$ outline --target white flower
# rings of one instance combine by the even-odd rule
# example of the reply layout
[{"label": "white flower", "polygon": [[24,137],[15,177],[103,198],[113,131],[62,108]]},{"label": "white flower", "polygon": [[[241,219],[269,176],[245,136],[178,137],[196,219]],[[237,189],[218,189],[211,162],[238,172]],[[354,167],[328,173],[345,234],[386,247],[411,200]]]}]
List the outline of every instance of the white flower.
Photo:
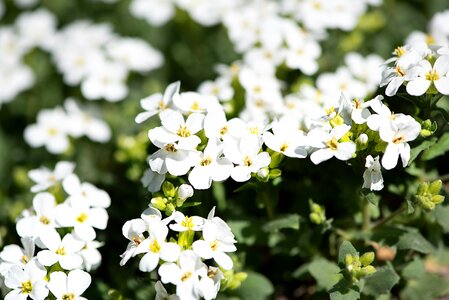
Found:
[{"label": "white flower", "polygon": [[105,46],[108,54],[114,61],[119,62],[131,70],[141,72],[147,72],[162,66],[164,59],[160,52],[152,47],[143,40],[135,38],[116,38]]},{"label": "white flower", "polygon": [[382,81],[380,85],[381,87],[387,85],[386,89],[385,94],[390,97],[396,94],[400,86],[405,82],[411,81],[417,77],[420,72],[421,67],[418,65],[411,64],[408,62],[397,62],[395,67],[388,68],[383,71],[382,76]]},{"label": "white flower", "polygon": [[81,88],[82,93],[88,100],[95,100],[103,98],[111,102],[116,102],[124,99],[128,94],[128,88],[125,82],[128,73],[125,67],[121,64],[109,62],[99,62],[97,65],[82,83]]},{"label": "white flower", "polygon": [[206,137],[210,139],[219,138],[223,140],[228,136],[237,137],[243,135],[241,129],[246,127],[246,125],[244,121],[238,118],[235,118],[229,121],[227,121],[225,113],[222,109],[218,109],[209,111],[204,119],[204,129]]},{"label": "white flower", "polygon": [[177,195],[178,199],[185,200],[193,196],[194,192],[192,186],[188,184],[184,184],[180,185],[177,191]]},{"label": "white flower", "polygon": [[120,255],[121,259],[120,264],[122,267],[133,255],[134,257],[137,246],[146,238],[142,235],[147,229],[147,224],[144,220],[140,219],[135,219],[128,221],[124,224],[122,228],[122,232],[123,236],[127,238],[130,242],[128,243],[126,251]]},{"label": "white flower", "polygon": [[174,15],[175,11],[174,3],[170,0],[133,0],[130,5],[130,13],[136,17],[144,19],[150,24],[156,26],[161,26],[171,19]]},{"label": "white flower", "polygon": [[410,158],[410,147],[407,142],[415,140],[418,137],[421,130],[421,126],[413,117],[404,115],[398,115],[392,124],[392,130],[386,133],[384,136],[380,136],[382,140],[388,143],[387,147],[381,161],[384,168],[388,170],[392,169],[396,166],[399,156],[401,157],[403,167],[406,167]]},{"label": "white flower", "polygon": [[111,130],[107,124],[107,123],[100,119],[96,118],[88,112],[82,110],[74,100],[69,98],[65,101],[64,105],[66,109],[68,117],[67,123],[68,123],[67,129],[70,135],[76,137],[80,137],[84,135],[90,139],[97,142],[104,143],[110,140],[111,136]]},{"label": "white flower", "polygon": [[5,277],[10,268],[15,265],[19,266],[23,269],[27,263],[31,261],[34,256],[35,246],[34,241],[31,237],[21,238],[23,248],[17,245],[6,245],[0,253],[0,275]]},{"label": "white flower", "polygon": [[[148,162],[150,167],[153,172],[156,172],[162,175],[169,173],[176,176],[181,176],[186,174],[194,164],[197,154],[193,151],[179,149],[177,143],[161,143],[156,140],[154,142],[156,146],[160,148],[159,150],[154,153],[148,158]],[[157,180],[162,179],[162,177],[158,176],[154,179]],[[159,136],[163,137],[163,135],[159,135]]]},{"label": "white flower", "polygon": [[445,55],[439,57],[435,62],[433,66],[426,60],[422,60],[420,63],[421,69],[418,76],[408,82],[406,89],[409,94],[415,96],[419,96],[424,94],[432,84],[433,84],[440,93],[445,95],[449,95],[449,79],[448,75],[449,69],[449,56]]},{"label": "white flower", "polygon": [[194,92],[185,92],[183,93],[178,93],[173,96],[173,102],[176,107],[182,111],[188,113],[192,112],[193,113],[199,113],[206,112],[212,109],[220,106],[218,99],[214,96],[210,96],[202,95],[198,93]]},{"label": "white flower", "polygon": [[165,174],[160,174],[148,168],[144,173],[141,179],[141,182],[143,186],[147,188],[149,192],[156,192],[160,191],[162,185],[165,180]]},{"label": "white flower", "polygon": [[180,87],[180,82],[178,81],[168,85],[163,96],[160,92],[149,96],[141,100],[140,103],[141,107],[147,111],[138,114],[135,119],[135,123],[141,123],[154,115],[167,108],[171,103],[174,95],[179,93]]},{"label": "white flower", "polygon": [[206,266],[201,262],[200,257],[191,250],[186,250],[181,253],[179,260],[179,265],[174,263],[165,263],[159,268],[158,272],[161,277],[161,280],[164,284],[169,283],[176,285],[176,294],[179,296],[180,300],[197,299],[199,298],[198,292],[199,284],[199,275],[202,273],[207,272]]},{"label": "white flower", "polygon": [[16,265],[11,268],[5,278],[5,285],[13,290],[5,296],[5,300],[24,300],[29,297],[34,300],[44,300],[47,296],[49,291],[46,286],[46,282],[44,278],[47,274],[46,269],[37,263],[36,260],[32,260],[26,265],[24,269]]},{"label": "white flower", "polygon": [[60,154],[67,150],[69,146],[69,141],[67,135],[67,131],[66,124],[67,116],[61,108],[57,108],[52,110],[45,109],[39,112],[37,118],[37,124],[32,124],[25,128],[24,135],[25,141],[32,147],[37,148],[35,147],[45,146],[48,151],[53,154]]},{"label": "white flower", "polygon": [[263,135],[263,140],[265,144],[269,148],[274,151],[279,152],[289,157],[303,158],[307,156],[307,152],[304,147],[307,145],[306,138],[303,132],[299,130],[299,126],[298,122],[294,119],[289,117],[284,117],[277,121],[272,123],[272,128],[273,133],[269,132],[265,132]]},{"label": "white flower", "polygon": [[152,223],[149,227],[150,231],[149,237],[141,242],[137,247],[135,251],[134,255],[145,253],[145,254],[141,259],[139,265],[139,269],[143,272],[150,272],[154,270],[157,266],[160,259],[166,262],[173,262],[177,261],[180,254],[181,250],[178,244],[171,242],[165,242],[169,231],[166,225],[159,221],[158,223],[157,221]]},{"label": "white flower", "polygon": [[56,17],[47,10],[45,9],[40,9],[33,12],[23,13],[17,18],[15,23],[21,37],[25,44],[29,47],[39,46],[49,50],[50,46],[51,38],[54,36],[57,24]]},{"label": "white flower", "polygon": [[50,171],[48,168],[42,167],[38,169],[30,170],[28,173],[29,178],[37,184],[31,187],[31,191],[34,193],[46,190],[61,181],[67,176],[73,172],[75,166],[72,162],[61,161],[56,164],[54,171]]},{"label": "white flower", "polygon": [[83,261],[82,257],[79,254],[79,252],[83,247],[85,243],[81,241],[75,239],[72,234],[66,234],[62,240],[57,232],[51,232],[51,231],[44,235],[40,238],[42,242],[48,250],[42,250],[37,254],[37,258],[40,263],[45,266],[51,266],[58,262],[63,269],[67,270],[71,270],[79,267],[82,265]]},{"label": "white flower", "polygon": [[371,190],[372,191],[377,191],[382,190],[384,186],[383,181],[380,162],[379,161],[379,156],[378,156],[374,158],[370,155],[366,156],[366,161],[365,165],[366,169],[364,172],[363,177],[364,180],[363,187]]},{"label": "white flower", "polygon": [[48,284],[48,287],[51,293],[55,296],[57,300],[64,300],[68,299],[73,300],[88,300],[81,296],[90,285],[91,283],[91,276],[86,272],[78,269],[70,271],[67,276],[64,272],[57,271],[50,274],[50,280]]},{"label": "white flower", "polygon": [[201,231],[203,227],[204,221],[204,219],[200,217],[196,216],[191,216],[191,217],[184,215],[182,212],[176,211],[173,214],[173,218],[176,223],[170,225],[170,229],[171,229],[175,231],[182,232],[190,230],[195,231]]},{"label": "white flower", "polygon": [[150,139],[153,143],[173,143],[177,142],[178,149],[189,150],[194,150],[201,141],[199,137],[194,134],[198,133],[203,127],[204,115],[197,113],[193,113],[188,116],[187,120],[185,120],[180,112],[172,110],[166,110],[160,113],[161,122],[164,127],[158,127],[150,130],[148,134]]},{"label": "white flower", "polygon": [[396,114],[392,113],[388,107],[378,100],[374,99],[370,104],[370,107],[377,113],[370,115],[367,119],[367,124],[370,129],[374,131],[378,131],[381,137],[390,135],[392,131],[392,123],[397,116],[403,114]]},{"label": "white flower", "polygon": [[48,231],[56,232],[54,228],[59,227],[56,223],[56,202],[55,198],[52,194],[45,192],[36,195],[33,199],[33,208],[36,213],[36,215],[27,216],[17,221],[16,229],[20,237],[31,237],[36,238],[48,234]]},{"label": "white flower", "polygon": [[225,278],[222,272],[219,268],[209,266],[206,275],[201,274],[201,278],[199,284],[199,290],[202,297],[206,300],[215,299],[217,296],[220,286],[221,280]]},{"label": "white flower", "polygon": [[94,207],[92,208],[85,203],[74,203],[72,204],[62,204],[58,206],[57,213],[57,222],[63,227],[73,227],[77,237],[84,241],[91,241],[95,239],[96,235],[94,228],[102,230],[106,229],[108,220],[108,215],[105,209],[101,207]]},{"label": "white flower", "polygon": [[197,240],[192,245],[193,250],[196,254],[205,259],[209,259],[213,258],[217,264],[221,266],[223,269],[228,270],[232,269],[233,265],[232,259],[225,252],[232,252],[236,251],[236,247],[234,245],[235,240],[233,235],[230,231],[227,226],[223,226],[223,224],[216,219],[220,219],[216,217],[211,220],[206,220],[203,227],[203,240]]},{"label": "white flower", "polygon": [[81,251],[79,253],[83,259],[83,268],[88,272],[97,268],[101,263],[102,258],[101,254],[98,250],[99,247],[103,246],[103,243],[96,241],[87,241]]},{"label": "white flower", "polygon": [[338,142],[351,128],[350,126],[344,124],[338,126],[334,128],[329,132],[325,131],[321,129],[314,129],[310,131],[308,136],[311,147],[319,148],[311,154],[310,159],[314,164],[318,164],[331,158],[335,156],[337,159],[345,161],[350,159],[356,151],[356,145],[352,141],[344,142]]},{"label": "white flower", "polygon": [[213,81],[206,81],[202,83],[198,89],[198,92],[203,95],[212,96],[217,97],[221,101],[227,101],[231,100],[234,95],[234,91],[231,85],[231,81],[224,77],[220,77]]},{"label": "white flower", "polygon": [[321,49],[319,45],[316,41],[309,38],[293,39],[287,37],[288,48],[286,52],[286,65],[293,69],[300,69],[303,73],[307,75],[311,75],[315,73],[318,69],[317,60],[321,54]]},{"label": "white flower", "polygon": [[221,143],[216,139],[210,139],[204,151],[200,155],[194,167],[191,171],[188,177],[189,181],[195,189],[209,189],[213,181],[224,181],[229,177],[234,166],[227,158],[221,157],[222,151]]},{"label": "white flower", "polygon": [[99,189],[93,185],[87,182],[81,183],[77,175],[71,174],[63,180],[63,186],[64,190],[69,196],[66,200],[66,202],[73,206],[80,204],[82,205],[95,207],[106,208],[110,206],[111,202],[110,196],[103,190]]},{"label": "white flower", "polygon": [[237,165],[231,172],[231,177],[238,182],[243,182],[249,180],[251,177],[251,173],[256,173],[260,169],[268,166],[271,161],[270,155],[266,152],[260,152],[261,146],[260,138],[256,135],[248,135],[243,137],[237,143],[231,142],[225,143],[224,148],[225,157],[227,158]]}]

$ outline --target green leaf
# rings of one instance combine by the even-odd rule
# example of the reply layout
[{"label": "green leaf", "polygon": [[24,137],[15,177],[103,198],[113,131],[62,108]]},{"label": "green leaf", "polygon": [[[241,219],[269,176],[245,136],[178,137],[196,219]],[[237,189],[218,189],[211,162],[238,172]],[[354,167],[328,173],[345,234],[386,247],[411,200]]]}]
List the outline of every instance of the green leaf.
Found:
[{"label": "green leaf", "polygon": [[399,298],[402,299],[412,300],[435,299],[449,294],[449,282],[447,279],[436,274],[425,273],[417,279],[409,280],[406,286],[402,291]]},{"label": "green leaf", "polygon": [[399,238],[399,242],[396,245],[398,249],[407,249],[414,250],[421,253],[427,254],[433,251],[434,249],[432,245],[418,232],[407,232]]},{"label": "green leaf", "polygon": [[364,198],[369,202],[375,206],[377,207],[379,203],[380,199],[380,196],[372,192],[366,194],[364,194]]},{"label": "green leaf", "polygon": [[365,279],[365,285],[363,289],[363,293],[368,295],[377,296],[384,294],[388,294],[394,285],[398,283],[400,278],[394,270],[391,265],[388,265],[377,269],[375,273]]},{"label": "green leaf", "polygon": [[347,254],[349,254],[353,256],[358,254],[358,252],[357,251],[349,241],[343,241],[339,248],[338,261],[339,264],[344,265],[345,263],[345,258]]},{"label": "green leaf", "polygon": [[442,155],[449,150],[449,132],[446,132],[446,133],[442,135],[438,141],[430,148],[424,152],[422,156],[423,160],[429,160],[439,156]]},{"label": "green leaf", "polygon": [[424,262],[424,261],[419,258],[415,257],[413,261],[408,264],[402,271],[402,275],[404,279],[417,279],[426,273]]},{"label": "green leaf", "polygon": [[410,153],[409,166],[415,160],[420,153],[428,149],[436,143],[437,139],[436,137],[433,137],[429,139],[424,141],[419,145],[413,148]]},{"label": "green leaf", "polygon": [[434,214],[436,218],[437,223],[442,227],[445,233],[449,232],[449,206],[447,206],[437,205],[435,209],[434,210]]},{"label": "green leaf", "polygon": [[274,292],[274,288],[272,284],[266,277],[261,274],[254,272],[247,272],[248,277],[247,278],[236,291],[237,295],[241,297],[241,299],[250,300],[257,300],[268,299],[270,295]]},{"label": "green leaf", "polygon": [[356,300],[360,298],[360,292],[359,287],[351,283],[344,279],[341,279],[338,283],[334,285],[330,291],[329,290],[331,300]]},{"label": "green leaf", "polygon": [[318,258],[310,263],[308,269],[310,273],[315,279],[317,282],[318,286],[323,288],[326,290],[330,289],[341,279],[340,268],[334,263],[322,258]]},{"label": "green leaf", "polygon": [[258,224],[254,222],[252,222],[248,220],[231,220],[227,222],[239,243],[249,245],[254,245],[257,239],[257,231],[255,227],[253,226],[258,226]]},{"label": "green leaf", "polygon": [[300,223],[300,216],[296,214],[292,214],[290,215],[286,215],[274,220],[267,223],[262,227],[263,230],[269,232],[275,232],[281,229],[288,228],[298,230],[300,226],[299,221]]}]

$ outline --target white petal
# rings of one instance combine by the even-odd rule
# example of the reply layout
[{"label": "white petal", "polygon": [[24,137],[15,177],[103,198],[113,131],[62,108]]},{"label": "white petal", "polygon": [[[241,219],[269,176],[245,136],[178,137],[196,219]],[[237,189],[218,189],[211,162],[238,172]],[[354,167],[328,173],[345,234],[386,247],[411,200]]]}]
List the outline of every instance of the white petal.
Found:
[{"label": "white petal", "polygon": [[174,262],[178,260],[181,251],[179,245],[171,242],[167,242],[169,243],[164,243],[161,245],[160,256],[162,260],[169,262]]},{"label": "white petal", "polygon": [[417,77],[417,78],[409,82],[408,83],[406,87],[407,93],[414,96],[420,96],[424,94],[430,86],[431,82],[422,77]]},{"label": "white petal", "polygon": [[76,296],[79,296],[84,293],[86,289],[90,286],[91,282],[91,277],[87,272],[80,270],[77,269],[72,271],[68,274],[67,283],[67,289],[69,292],[73,292]]},{"label": "white petal", "polygon": [[385,169],[389,170],[394,168],[397,164],[397,163],[399,156],[399,146],[395,144],[389,143],[382,158],[382,165]]},{"label": "white petal", "polygon": [[437,89],[440,93],[445,95],[449,95],[449,77],[443,76],[445,77],[441,77],[439,80],[435,81],[434,80],[434,84]]},{"label": "white petal", "polygon": [[192,248],[195,253],[199,256],[205,259],[209,259],[213,257],[214,253],[210,246],[210,242],[202,240],[197,240],[192,244]]},{"label": "white petal", "polygon": [[139,263],[139,270],[143,272],[150,272],[154,270],[157,266],[159,262],[159,254],[154,253],[150,251],[151,252],[146,253],[141,259]]},{"label": "white petal", "polygon": [[233,262],[231,258],[225,253],[218,251],[217,250],[214,254],[214,259],[217,263],[219,265],[224,269],[227,270],[231,270],[233,266]]},{"label": "white petal", "polygon": [[328,160],[333,157],[335,152],[330,149],[326,148],[324,149],[320,149],[312,153],[310,156],[311,161],[316,165],[319,164],[324,161]]}]

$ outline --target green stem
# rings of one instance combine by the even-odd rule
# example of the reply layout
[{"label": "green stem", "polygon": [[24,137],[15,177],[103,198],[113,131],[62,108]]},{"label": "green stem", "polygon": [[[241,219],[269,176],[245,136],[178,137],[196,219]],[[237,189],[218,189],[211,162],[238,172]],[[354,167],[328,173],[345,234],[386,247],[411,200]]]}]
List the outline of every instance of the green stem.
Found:
[{"label": "green stem", "polygon": [[362,212],[363,221],[362,228],[363,231],[368,231],[370,228],[370,204],[367,200],[363,207]]},{"label": "green stem", "polygon": [[264,202],[267,213],[268,218],[269,220],[273,220],[274,216],[273,209],[270,197],[270,189],[266,188],[263,194],[263,196]]},{"label": "green stem", "polygon": [[379,227],[387,223],[403,212],[405,211],[406,207],[404,206],[400,207],[400,208],[393,212],[385,218],[379,221],[372,226],[371,229],[374,229]]}]

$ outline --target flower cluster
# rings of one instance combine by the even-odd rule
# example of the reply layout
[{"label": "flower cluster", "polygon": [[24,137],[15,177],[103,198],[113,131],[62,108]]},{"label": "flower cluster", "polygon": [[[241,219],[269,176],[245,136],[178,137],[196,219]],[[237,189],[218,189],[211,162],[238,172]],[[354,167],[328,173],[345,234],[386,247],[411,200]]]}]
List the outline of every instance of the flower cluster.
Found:
[{"label": "flower cluster", "polygon": [[[176,286],[176,295],[181,299],[215,299],[220,288],[220,283],[224,276],[222,270],[231,270],[233,266],[233,261],[227,253],[236,251],[234,236],[229,227],[221,218],[215,216],[215,208],[210,211],[207,219],[197,216],[187,216],[179,211],[172,212],[171,216],[163,219],[160,211],[151,206],[142,213],[140,218],[127,221],[123,227],[123,235],[130,241],[125,252],[121,255],[122,259],[120,263],[122,267],[131,257],[140,256],[139,269],[143,272],[151,272],[157,268],[162,283],[167,284],[171,283]],[[159,282],[156,287],[159,297],[168,297],[166,290]],[[212,259],[219,267],[211,265]]]},{"label": "flower cluster", "polygon": [[[368,4],[377,5],[382,1],[358,1],[354,5],[353,1],[343,0],[330,2],[313,0],[303,1],[290,0],[280,1],[265,1],[262,6],[260,1],[225,0],[215,1],[167,0],[161,1],[149,0],[132,0],[130,7],[131,13],[136,17],[145,19],[151,24],[157,26],[163,25],[175,15],[175,5],[186,11],[192,19],[204,26],[209,26],[221,23],[226,27],[230,39],[234,44],[236,51],[244,54],[244,61],[255,68],[259,68],[261,72],[274,73],[277,66],[283,64],[292,69],[298,69],[308,75],[314,74],[318,69],[317,60],[321,53],[321,48],[317,41],[323,38],[327,29],[338,29],[349,30],[355,27],[360,16],[366,11]],[[298,22],[304,26],[298,26]]]},{"label": "flower cluster", "polygon": [[160,67],[164,61],[163,55],[141,39],[119,37],[112,32],[112,27],[106,24],[94,24],[89,21],[77,21],[61,29],[54,38],[51,51],[58,70],[63,74],[65,83],[71,86],[81,84],[81,90],[84,96],[90,100],[106,99],[113,102],[123,100],[128,94],[128,88],[126,84],[126,80],[130,71],[144,73]]},{"label": "flower cluster", "polygon": [[326,109],[320,109],[320,113],[305,126],[300,118],[285,114],[273,115],[271,122],[266,114],[266,119],[255,119],[234,118],[228,121],[224,110],[217,97],[191,92],[179,93],[179,82],[169,85],[164,95],[158,94],[142,100],[142,106],[148,110],[137,117],[137,121],[141,122],[158,113],[162,126],[151,129],[148,134],[151,142],[159,149],[148,157],[150,170],[146,177],[147,184],[153,192],[159,190],[166,174],[177,176],[188,175],[189,182],[196,189],[209,189],[213,181],[224,181],[230,177],[239,182],[245,182],[253,176],[263,180],[280,173],[275,169],[279,163],[278,155],[296,158],[304,158],[308,155],[313,163],[318,164],[333,157],[343,161],[347,161],[357,156],[366,158],[366,169],[364,175],[364,186],[373,190],[382,189],[383,185],[379,155],[382,155],[382,166],[388,170],[395,167],[400,156],[404,167],[408,164],[410,149],[408,142],[415,140],[421,131],[421,126],[412,116],[392,113],[379,96],[367,102],[356,98],[349,100],[342,95],[340,99]]},{"label": "flower cluster", "polygon": [[91,282],[91,276],[83,270],[89,271],[98,267],[101,262],[101,255],[97,248],[102,244],[95,240],[96,234],[95,229],[106,229],[108,218],[106,209],[110,204],[110,197],[106,192],[89,183],[81,183],[77,176],[73,174],[74,164],[67,162],[59,162],[56,166],[54,171],[44,168],[29,171],[29,177],[36,183],[30,190],[35,193],[32,208],[23,212],[16,225],[17,232],[21,239],[23,247],[16,245],[6,245],[0,253],[0,278],[8,292],[4,299],[25,299],[29,297],[35,300],[44,300],[51,293],[57,299],[83,299],[78,297],[87,289]]},{"label": "flower cluster", "polygon": [[35,11],[22,13],[16,20],[13,26],[0,28],[0,104],[11,101],[21,92],[33,86],[35,80],[33,72],[23,61],[23,57],[32,50],[37,47],[51,54],[58,70],[63,74],[65,83],[72,86],[81,84],[81,89],[83,96],[90,100],[105,99],[109,101],[116,101],[123,100],[128,94],[126,79],[131,71],[144,73],[160,67],[164,61],[162,54],[141,39],[120,37],[112,32],[112,27],[105,24],[96,25],[88,21],[78,21],[68,25],[59,31],[57,29],[57,21],[55,16],[44,8]]},{"label": "flower cluster", "polygon": [[420,41],[415,41],[397,48],[393,51],[394,57],[387,61],[394,64],[385,68],[382,75],[382,81],[381,86],[386,86],[386,96],[394,96],[402,85],[406,85],[406,89],[407,93],[413,96],[420,96],[426,93],[433,94],[440,93],[445,95],[449,95],[449,49],[447,46],[439,47],[430,47],[427,43]]},{"label": "flower cluster", "polygon": [[94,117],[91,113],[80,108],[76,101],[72,99],[67,99],[64,104],[65,109],[58,107],[51,109],[45,109],[40,111],[37,117],[37,123],[29,125],[25,130],[24,135],[25,140],[30,146],[35,147],[45,146],[50,153],[57,154],[63,153],[69,149],[70,143],[69,136],[76,138],[85,136],[96,142],[104,143],[110,140],[111,135],[111,131],[108,125],[100,119]]}]

